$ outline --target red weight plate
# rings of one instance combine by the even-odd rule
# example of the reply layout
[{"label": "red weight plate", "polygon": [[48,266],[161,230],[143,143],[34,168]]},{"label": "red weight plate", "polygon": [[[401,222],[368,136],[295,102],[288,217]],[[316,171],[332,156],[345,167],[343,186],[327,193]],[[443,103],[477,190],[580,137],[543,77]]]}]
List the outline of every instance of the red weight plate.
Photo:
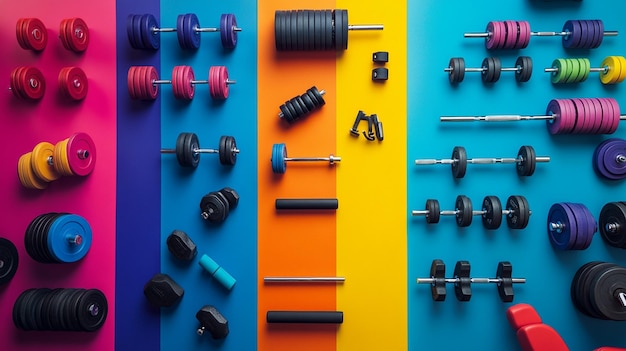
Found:
[{"label": "red weight plate", "polygon": [[86,50],[89,44],[90,39],[89,30],[87,25],[85,21],[81,18],[73,18],[68,21],[66,33],[68,43],[70,46],[72,51],[78,52],[82,52]]},{"label": "red weight plate", "polygon": [[154,66],[150,66],[146,68],[145,79],[147,91],[147,95],[153,100],[155,100],[158,94],[158,89],[159,85],[157,84],[153,84],[153,82],[159,79],[158,74]]},{"label": "red weight plate", "polygon": [[129,93],[131,99],[136,99],[140,98],[137,95],[135,88],[134,77],[137,71],[138,66],[131,66],[128,71],[127,76],[127,85]]},{"label": "red weight plate", "polygon": [[46,85],[45,83],[45,79],[41,71],[34,67],[27,67],[21,75],[22,77],[20,81],[23,86],[23,91],[25,95],[28,99],[38,100],[42,98],[45,92]]},{"label": "red weight plate", "polygon": [[26,50],[30,49],[25,41],[24,41],[22,28],[23,22],[27,19],[23,18],[21,18],[17,20],[16,25],[16,36],[18,43],[20,47]]},{"label": "red weight plate", "polygon": [[195,94],[195,85],[190,82],[195,79],[193,69],[189,66],[178,66],[178,71],[176,77],[176,79],[171,82],[174,84],[178,84],[179,90],[179,95],[175,95],[176,98],[186,100],[192,100]]},{"label": "red weight plate", "polygon": [[37,18],[28,18],[23,24],[26,28],[22,34],[24,40],[31,49],[37,51],[42,51],[46,46],[48,37],[46,28],[42,21]]},{"label": "red weight plate", "polygon": [[209,85],[210,96],[213,97],[217,95],[217,78],[215,72],[215,66],[210,66],[208,77]]},{"label": "red weight plate", "polygon": [[81,68],[77,67],[68,67],[61,71],[59,78],[60,83],[62,82],[61,86],[61,90],[65,92],[67,97],[77,101],[83,100],[86,96],[88,91],[88,81],[87,77],[85,73]]},{"label": "red weight plate", "polygon": [[66,77],[67,73],[69,67],[65,67],[60,70],[57,80],[58,86],[59,86],[59,90],[62,96],[67,96],[68,93],[67,88],[64,83],[66,81]]},{"label": "red weight plate", "polygon": [[171,76],[172,88],[173,94],[176,99],[181,99],[182,97],[182,88],[180,83],[179,83],[181,78],[180,78],[183,66],[174,66],[172,70],[172,78]]},{"label": "red weight plate", "polygon": [[184,74],[184,80],[187,84],[183,86],[185,88],[185,92],[187,99],[192,100],[195,94],[195,84],[190,83],[195,79],[195,75],[191,66],[187,66],[185,69]]},{"label": "red weight plate", "polygon": [[67,30],[69,19],[64,19],[60,22],[59,31],[59,37],[62,43],[63,47],[67,50],[71,50],[70,43],[69,45]]},{"label": "red weight plate", "polygon": [[96,147],[91,137],[85,133],[76,133],[70,137],[67,144],[67,157],[70,168],[73,174],[80,176],[85,176],[91,173],[95,167],[96,159]]},{"label": "red weight plate", "polygon": [[10,76],[10,88],[15,97],[20,98],[26,98],[23,94],[19,85],[19,81],[18,78],[21,72],[25,67],[21,66],[20,66],[13,69]]},{"label": "red weight plate", "polygon": [[209,74],[211,82],[211,94],[212,98],[217,99],[227,99],[229,92],[229,88],[227,83],[228,77],[228,72],[226,66],[214,66],[210,68]]},{"label": "red weight plate", "polygon": [[149,98],[147,91],[146,72],[148,68],[148,66],[140,66],[137,71],[135,75],[135,88],[139,95],[141,100],[148,100]]}]

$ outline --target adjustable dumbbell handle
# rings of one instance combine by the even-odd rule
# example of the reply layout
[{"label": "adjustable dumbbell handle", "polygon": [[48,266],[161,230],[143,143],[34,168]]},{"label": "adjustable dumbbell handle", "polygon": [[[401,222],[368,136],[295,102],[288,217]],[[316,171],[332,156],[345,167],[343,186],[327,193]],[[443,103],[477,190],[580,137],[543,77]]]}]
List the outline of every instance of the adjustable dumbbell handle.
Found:
[{"label": "adjustable dumbbell handle", "polygon": [[364,24],[362,25],[348,25],[348,30],[382,30],[384,29],[384,25],[380,24]]},{"label": "adjustable dumbbell handle", "polygon": [[[209,80],[192,80],[191,79],[190,84],[208,84],[210,83]],[[236,84],[236,82],[237,81],[228,79],[224,82],[229,85],[232,84]]]},{"label": "adjustable dumbbell handle", "polygon": [[[208,27],[210,28],[201,28],[197,27],[192,30],[195,32],[220,32],[220,28]],[[233,27],[231,31],[238,32],[242,31],[242,28],[238,27]]]},{"label": "adjustable dumbbell handle", "polygon": [[[475,158],[469,159],[465,162],[472,164],[493,164],[500,163],[504,164],[511,163],[516,163],[525,161],[518,157],[519,158]],[[420,159],[415,161],[415,165],[422,165],[445,164],[450,164],[457,163],[459,159]],[[535,156],[535,162],[539,163],[543,163],[550,162],[550,156]]]},{"label": "adjustable dumbbell handle", "polygon": [[[459,214],[461,212],[458,210],[442,210],[438,213],[442,216],[455,216]],[[427,210],[412,210],[411,212],[412,216],[417,216],[428,215],[432,214]]]},{"label": "adjustable dumbbell handle", "polygon": [[342,283],[345,281],[345,277],[264,277],[264,282],[267,283]]},{"label": "adjustable dumbbell handle", "polygon": [[305,199],[275,199],[275,208],[278,210],[336,210],[338,207],[338,199],[334,198],[329,198]]},{"label": "adjustable dumbbell handle", "polygon": [[[464,71],[467,72],[480,72],[480,73],[488,71],[488,67],[483,67],[479,68],[465,68]],[[500,71],[513,71],[517,72],[523,69],[519,66],[515,67],[510,67],[501,68]],[[445,68],[444,67],[444,72],[453,72],[454,70],[453,68],[449,67]]]},{"label": "adjustable dumbbell handle", "polygon": [[[481,284],[486,283],[495,283],[499,284],[503,282],[503,278],[469,278],[471,283]],[[417,278],[417,284],[432,284],[436,282],[439,278],[434,278]],[[446,283],[451,283],[455,284],[460,282],[462,280],[459,278],[440,278]],[[512,283],[518,284],[521,283],[526,283],[526,278],[510,278]]]}]

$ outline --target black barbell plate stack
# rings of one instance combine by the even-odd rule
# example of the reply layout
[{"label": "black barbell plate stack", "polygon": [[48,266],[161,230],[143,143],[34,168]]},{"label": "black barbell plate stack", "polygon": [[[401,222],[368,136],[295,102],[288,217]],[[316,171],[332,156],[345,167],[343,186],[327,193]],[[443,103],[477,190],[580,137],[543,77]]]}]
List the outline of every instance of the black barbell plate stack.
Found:
[{"label": "black barbell plate stack", "polygon": [[506,216],[507,221],[507,225],[512,229],[524,229],[528,225],[530,214],[530,210],[528,202],[525,197],[521,196],[514,196],[516,195],[508,197],[506,204],[506,209],[513,212]]},{"label": "black barbell plate stack", "polygon": [[520,70],[515,72],[515,77],[516,81],[521,83],[529,81],[532,75],[533,66],[531,57],[527,56],[521,56],[516,59],[515,65],[516,67],[520,66]]},{"label": "black barbell plate stack", "polygon": [[601,235],[605,242],[611,246],[624,249],[626,246],[626,204],[619,202],[612,202],[605,204],[601,210],[599,218],[599,230]]},{"label": "black barbell plate stack", "polygon": [[434,224],[439,223],[440,217],[440,205],[438,200],[434,199],[427,199],[425,207],[428,212],[430,212],[426,215],[426,219],[427,223]]},{"label": "black barbell plate stack", "polygon": [[467,154],[465,148],[460,146],[454,146],[452,154],[451,159],[456,161],[451,164],[452,174],[455,179],[462,178],[465,176],[467,167]]},{"label": "black barbell plate stack", "polygon": [[519,148],[517,157],[522,159],[523,161],[517,163],[516,169],[519,176],[531,176],[534,174],[536,166],[536,154],[532,146],[525,145]]}]

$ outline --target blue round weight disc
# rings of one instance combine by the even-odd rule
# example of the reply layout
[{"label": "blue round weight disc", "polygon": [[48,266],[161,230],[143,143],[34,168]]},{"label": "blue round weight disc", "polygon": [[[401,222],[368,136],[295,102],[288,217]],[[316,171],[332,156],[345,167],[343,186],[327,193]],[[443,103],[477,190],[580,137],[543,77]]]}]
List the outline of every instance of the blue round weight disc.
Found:
[{"label": "blue round weight disc", "polygon": [[192,14],[187,14],[184,23],[184,27],[186,39],[188,45],[188,49],[196,50],[200,47],[201,39],[201,33],[193,30],[200,27],[199,20],[195,14],[191,13]]},{"label": "blue round weight disc", "polygon": [[127,35],[129,43],[132,48],[138,49],[140,48],[137,44],[135,37],[134,28],[133,23],[134,21],[133,17],[136,16],[131,14],[127,16],[126,27]]},{"label": "blue round weight disc", "polygon": [[[553,246],[561,250],[569,250],[574,245],[576,238],[576,222],[570,209],[560,203],[552,204],[548,214],[547,221],[548,236]],[[559,231],[555,230],[551,230],[550,225],[552,223],[558,224],[559,223],[564,225],[564,228]]]},{"label": "blue round weight disc", "polygon": [[279,144],[274,144],[272,148],[272,168],[273,172],[281,174],[285,173],[286,169],[286,163],[284,159],[287,155],[286,146],[283,142]]},{"label": "blue round weight disc", "polygon": [[142,35],[143,41],[147,47],[154,50],[158,50],[160,46],[160,32],[153,32],[153,28],[158,28],[158,24],[156,18],[151,14],[145,14],[142,19]]},{"label": "blue round weight disc", "polygon": [[581,250],[585,249],[585,245],[587,241],[588,237],[588,225],[587,218],[582,205],[577,203],[563,203],[563,205],[568,207],[571,211],[576,222],[577,227],[576,238],[571,250]]},{"label": "blue round weight disc", "polygon": [[[75,262],[83,258],[89,250],[92,242],[92,231],[88,222],[81,216],[73,214],[68,214],[58,217],[52,224],[48,232],[47,243],[50,253],[60,262]],[[69,239],[74,237],[79,234],[82,239],[80,244],[74,244],[70,243]]]},{"label": "blue round weight disc", "polygon": [[569,20],[565,22],[562,31],[564,32],[568,32],[571,34],[562,37],[562,44],[564,48],[577,48],[580,42],[582,33],[580,28],[579,21],[575,20]]},{"label": "blue round weight disc", "polygon": [[222,45],[224,48],[231,49],[235,48],[237,41],[237,32],[233,30],[237,25],[236,19],[234,14],[222,14],[220,18],[220,36]]},{"label": "blue round weight disc", "polygon": [[148,47],[147,46],[144,42],[142,36],[142,16],[140,15],[135,15],[132,19],[132,25],[134,33],[135,42],[137,46],[137,48],[141,49],[145,49]]},{"label": "blue round weight disc", "polygon": [[179,45],[182,49],[186,49],[187,48],[187,44],[185,38],[184,26],[185,20],[185,16],[187,15],[182,15],[182,14],[177,16],[176,28],[177,32],[177,36],[179,44]]}]

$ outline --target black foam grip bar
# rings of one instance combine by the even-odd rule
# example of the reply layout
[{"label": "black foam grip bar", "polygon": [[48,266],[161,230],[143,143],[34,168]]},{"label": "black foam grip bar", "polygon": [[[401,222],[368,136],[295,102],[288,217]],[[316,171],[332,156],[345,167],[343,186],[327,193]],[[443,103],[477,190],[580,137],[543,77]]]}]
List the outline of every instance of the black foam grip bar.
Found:
[{"label": "black foam grip bar", "polygon": [[276,199],[275,204],[275,208],[278,210],[336,210],[338,207],[338,199],[334,198],[324,198],[306,199],[302,198],[300,199]]},{"label": "black foam grip bar", "polygon": [[337,324],[343,323],[343,312],[339,311],[268,311],[266,315],[267,323],[314,323]]}]

